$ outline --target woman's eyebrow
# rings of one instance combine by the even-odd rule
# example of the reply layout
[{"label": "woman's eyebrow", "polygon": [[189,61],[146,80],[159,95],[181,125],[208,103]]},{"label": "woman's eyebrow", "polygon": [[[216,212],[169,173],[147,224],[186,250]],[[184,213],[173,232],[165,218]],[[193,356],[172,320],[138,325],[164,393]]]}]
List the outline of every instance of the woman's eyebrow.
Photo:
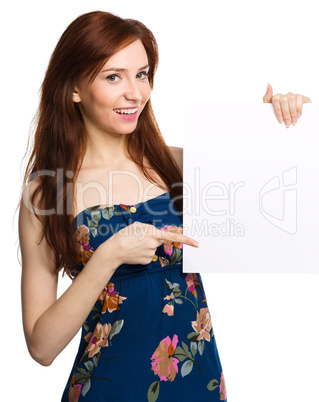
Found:
[{"label": "woman's eyebrow", "polygon": [[[118,72],[127,71],[127,69],[121,68],[112,67],[112,68],[102,70],[101,72],[114,71]],[[138,69],[140,70],[145,69],[149,67],[148,63],[147,65],[146,65],[142,67]]]}]

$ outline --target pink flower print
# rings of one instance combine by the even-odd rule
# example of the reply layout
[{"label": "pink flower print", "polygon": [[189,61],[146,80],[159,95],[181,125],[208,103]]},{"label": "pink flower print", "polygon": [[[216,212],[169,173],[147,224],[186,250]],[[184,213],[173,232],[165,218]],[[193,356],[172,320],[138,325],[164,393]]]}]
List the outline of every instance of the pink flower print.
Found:
[{"label": "pink flower print", "polygon": [[85,351],[89,351],[88,357],[90,358],[96,354],[100,352],[101,347],[109,346],[108,345],[108,338],[111,328],[111,324],[106,324],[102,325],[102,324],[98,322],[95,328],[93,333],[91,332],[87,334],[84,338],[88,343],[87,347],[86,347]]},{"label": "pink flower print", "polygon": [[198,341],[204,338],[206,341],[210,341],[210,331],[212,327],[212,324],[209,311],[207,307],[205,308],[201,308],[199,313],[197,310],[197,316],[196,321],[192,321],[191,323],[193,328],[195,332],[199,333],[199,337],[198,335],[197,340]]},{"label": "pink flower print", "polygon": [[120,293],[116,291],[115,292],[115,288],[113,283],[111,282],[110,281],[107,285],[107,286],[106,290],[109,295],[112,296],[116,296]]},{"label": "pink flower print", "polygon": [[226,389],[224,376],[222,371],[221,375],[219,389],[220,396],[220,400],[225,401],[227,400]]},{"label": "pink flower print", "polygon": [[[164,248],[164,252],[168,255],[171,256],[173,252],[174,247],[177,248],[181,249],[183,248],[183,244],[182,243],[167,241],[163,241]],[[169,225],[165,225],[165,226],[160,229],[166,231],[167,231],[173,234],[182,234],[183,230],[182,231],[182,227],[180,227]]]},{"label": "pink flower print", "polygon": [[169,317],[170,316],[173,316],[174,314],[174,306],[170,304],[166,304],[163,309],[162,311],[163,313],[167,313]]},{"label": "pink flower print", "polygon": [[90,243],[89,229],[88,227],[84,225],[80,225],[76,230],[74,235],[75,239],[75,247],[77,254],[76,262],[79,264],[83,263],[84,266],[88,261],[94,252],[94,248],[91,247],[89,241]]},{"label": "pink flower print", "polygon": [[175,378],[177,372],[178,374],[178,364],[179,360],[173,357],[178,343],[178,338],[176,334],[172,337],[172,341],[169,336],[168,336],[162,340],[157,348],[153,354],[151,358],[152,362],[151,361],[152,369],[155,375],[158,375],[161,381],[173,381]]},{"label": "pink flower print", "polygon": [[83,384],[75,384],[75,376],[73,373],[73,375],[69,389],[69,402],[78,402],[81,392]]},{"label": "pink flower print", "polygon": [[120,293],[115,290],[114,283],[110,282],[109,282],[103,290],[100,295],[98,299],[102,301],[102,308],[101,313],[104,314],[107,309],[110,313],[116,310],[120,310],[119,304],[123,304],[123,300],[127,300],[127,297],[120,296],[119,294]]},{"label": "pink flower print", "polygon": [[[171,304],[166,304],[161,312],[169,314],[167,315],[169,316],[173,316],[174,314],[174,305],[170,303]],[[171,294],[163,298],[165,300],[169,300],[174,299],[174,296],[173,291]]]},{"label": "pink flower print", "polygon": [[196,292],[195,287],[200,285],[198,277],[195,273],[187,273],[189,274],[185,277],[189,292],[190,291],[196,298]]},{"label": "pink flower print", "polygon": [[80,242],[80,243],[83,247],[84,249],[89,251],[94,250],[93,247],[90,246],[89,241],[83,241],[85,240],[81,241]]}]

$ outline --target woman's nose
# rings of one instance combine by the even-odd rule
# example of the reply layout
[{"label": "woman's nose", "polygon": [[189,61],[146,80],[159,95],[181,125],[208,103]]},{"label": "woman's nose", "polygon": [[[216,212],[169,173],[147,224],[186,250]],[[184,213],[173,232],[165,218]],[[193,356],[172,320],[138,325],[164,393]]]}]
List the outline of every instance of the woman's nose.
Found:
[{"label": "woman's nose", "polygon": [[132,80],[128,82],[126,90],[125,95],[127,99],[132,100],[140,101],[142,98],[142,94],[138,84],[135,80]]}]

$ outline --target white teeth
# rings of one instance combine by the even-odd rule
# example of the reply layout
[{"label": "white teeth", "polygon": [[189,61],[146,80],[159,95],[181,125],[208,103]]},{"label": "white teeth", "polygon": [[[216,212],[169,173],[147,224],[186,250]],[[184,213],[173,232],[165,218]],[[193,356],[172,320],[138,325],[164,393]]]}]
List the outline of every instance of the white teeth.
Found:
[{"label": "white teeth", "polygon": [[115,109],[113,110],[117,113],[123,114],[127,114],[130,115],[135,113],[138,109],[139,108],[136,108],[132,109]]}]

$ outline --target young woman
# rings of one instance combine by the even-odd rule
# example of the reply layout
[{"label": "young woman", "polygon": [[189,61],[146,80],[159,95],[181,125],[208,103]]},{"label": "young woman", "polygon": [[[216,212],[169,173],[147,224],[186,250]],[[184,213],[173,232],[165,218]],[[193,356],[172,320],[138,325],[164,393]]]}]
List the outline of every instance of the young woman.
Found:
[{"label": "young woman", "polygon": [[[107,12],[93,12],[78,17],[64,32],[53,53],[44,79],[32,153],[25,173],[19,219],[19,231],[22,259],[22,298],[24,331],[29,352],[36,361],[45,366],[49,366],[82,327],[81,341],[61,401],[170,401],[227,400],[224,376],[217,349],[209,310],[200,274],[182,273],[182,258],[183,244],[197,247],[196,241],[182,234],[182,149],[166,145],[157,125],[149,99],[158,62],[157,44],[151,32],[139,21],[120,18]],[[291,94],[273,96],[270,85],[263,101],[273,103],[277,117],[295,124],[302,111],[302,103],[311,101],[307,97]],[[71,285],[57,301],[58,273],[61,269],[72,279]]]}]

